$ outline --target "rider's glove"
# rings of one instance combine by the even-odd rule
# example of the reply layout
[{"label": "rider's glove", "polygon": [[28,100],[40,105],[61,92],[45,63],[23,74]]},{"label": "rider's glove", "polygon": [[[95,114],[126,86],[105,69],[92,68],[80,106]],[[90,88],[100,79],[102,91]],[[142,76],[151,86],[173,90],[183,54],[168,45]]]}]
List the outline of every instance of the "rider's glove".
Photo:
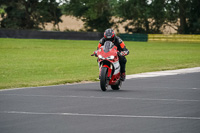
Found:
[{"label": "rider's glove", "polygon": [[126,51],[121,51],[123,52],[118,52],[118,56],[125,56],[129,53]]},{"label": "rider's glove", "polygon": [[97,50],[95,51],[94,52],[91,56],[96,56],[97,58]]},{"label": "rider's glove", "polygon": [[127,54],[124,52],[119,53],[122,55],[120,56],[125,56]]}]

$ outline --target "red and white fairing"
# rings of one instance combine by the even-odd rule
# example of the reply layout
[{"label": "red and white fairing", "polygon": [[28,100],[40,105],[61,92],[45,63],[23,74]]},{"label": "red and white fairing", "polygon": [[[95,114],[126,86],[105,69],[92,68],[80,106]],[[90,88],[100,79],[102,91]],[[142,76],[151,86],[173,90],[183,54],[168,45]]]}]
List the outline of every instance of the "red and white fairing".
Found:
[{"label": "red and white fairing", "polygon": [[114,85],[118,84],[121,75],[120,74],[120,69],[119,58],[117,53],[118,51],[116,46],[112,43],[111,42],[108,46],[106,43],[98,49],[96,54],[98,58],[99,70],[99,77],[101,77],[101,71],[103,67],[104,67],[108,68],[107,77],[109,81],[109,85]]}]

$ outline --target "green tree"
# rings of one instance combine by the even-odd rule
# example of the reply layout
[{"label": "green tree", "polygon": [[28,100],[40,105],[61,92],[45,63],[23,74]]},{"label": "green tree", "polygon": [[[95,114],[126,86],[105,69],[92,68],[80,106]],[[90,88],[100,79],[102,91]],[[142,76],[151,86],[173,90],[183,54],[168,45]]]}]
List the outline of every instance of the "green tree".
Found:
[{"label": "green tree", "polygon": [[198,0],[119,0],[118,5],[119,13],[118,11],[119,16],[123,18],[122,22],[127,21],[128,19],[129,23],[125,26],[125,30],[128,32],[149,33],[161,33],[161,28],[163,25],[167,25],[173,27],[180,34],[193,34],[191,33],[199,34],[200,32],[200,1]]},{"label": "green tree", "polygon": [[166,20],[165,5],[165,0],[152,0],[152,3],[148,6],[150,6],[150,12],[149,14],[151,22],[149,24],[151,28],[150,29],[149,33],[162,33],[160,29],[163,25],[163,24]]},{"label": "green tree", "polygon": [[179,15],[180,21],[179,32],[180,34],[184,34],[187,33],[188,26],[186,20],[188,14],[187,13],[188,9],[190,4],[189,1],[185,0],[179,0],[178,4],[179,6]]},{"label": "green tree", "polygon": [[160,33],[160,28],[164,22],[165,20],[164,2],[166,1],[162,0],[123,0],[119,0],[118,7],[119,11],[118,12],[119,16],[123,18],[122,22],[127,21],[128,19],[129,23],[125,26],[125,30],[128,32],[143,33]]},{"label": "green tree", "polygon": [[[200,34],[200,8],[199,10],[200,5],[200,1],[198,0],[166,0],[166,18],[168,19],[165,21],[177,25],[175,26],[179,28],[175,29],[177,30],[179,34]],[[177,23],[178,22],[180,23]]]},{"label": "green tree", "polygon": [[5,13],[2,16],[1,27],[3,28],[22,29],[38,29],[40,24],[43,25],[43,29],[44,27],[44,23],[49,22],[53,22],[55,26],[56,25],[61,21],[60,17],[62,16],[61,11],[58,7],[58,2],[57,4],[56,0],[39,0],[41,1],[35,0],[0,0],[0,3],[6,7],[5,9]]},{"label": "green tree", "polygon": [[[179,32],[177,33],[183,34],[187,33],[188,27],[186,20],[187,19],[190,5],[190,1],[192,0],[166,0],[166,11],[167,15],[166,18],[167,18],[167,22],[177,25],[175,26],[179,28],[175,29]],[[178,22],[180,23],[177,23]]]},{"label": "green tree", "polygon": [[149,29],[149,20],[148,22],[149,14],[147,9],[148,7],[147,0],[119,0],[117,9],[120,9],[118,10],[119,18],[120,16],[123,20],[120,22],[124,22],[128,20],[129,22],[125,27],[125,31],[130,32],[139,32],[139,33],[148,31]]},{"label": "green tree", "polygon": [[111,1],[105,0],[71,0],[69,1],[65,1],[67,2],[63,5],[64,13],[67,15],[72,15],[76,17],[81,18],[84,23],[84,27],[86,30],[87,31],[95,31],[102,32],[107,28],[112,27],[114,23],[111,19],[113,15],[114,11],[113,2],[117,1],[115,0],[109,0]]},{"label": "green tree", "polygon": [[0,4],[0,15],[3,16],[1,15],[5,14],[5,6],[1,6]]},{"label": "green tree", "polygon": [[200,5],[200,1],[198,0],[192,0],[191,2],[190,11],[188,17],[189,15],[188,20],[188,33],[193,34],[200,34],[200,8],[199,10]]}]

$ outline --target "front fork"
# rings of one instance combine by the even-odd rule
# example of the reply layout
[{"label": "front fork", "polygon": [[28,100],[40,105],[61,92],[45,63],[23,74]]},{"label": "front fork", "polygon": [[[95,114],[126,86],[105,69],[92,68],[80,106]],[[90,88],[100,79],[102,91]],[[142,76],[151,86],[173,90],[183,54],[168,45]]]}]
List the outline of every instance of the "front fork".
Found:
[{"label": "front fork", "polygon": [[105,64],[103,66],[103,62],[100,66],[100,62],[99,65],[99,80],[101,76],[101,73],[102,67],[107,67],[108,68],[108,72],[107,76],[108,80],[110,80],[112,76],[111,74],[112,72],[113,67],[111,63],[110,66],[109,66]]}]

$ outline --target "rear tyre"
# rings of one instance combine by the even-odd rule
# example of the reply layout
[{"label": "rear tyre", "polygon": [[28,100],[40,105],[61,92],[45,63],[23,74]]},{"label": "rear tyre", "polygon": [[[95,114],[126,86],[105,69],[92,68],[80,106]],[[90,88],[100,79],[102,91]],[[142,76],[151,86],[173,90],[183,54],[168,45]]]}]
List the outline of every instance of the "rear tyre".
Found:
[{"label": "rear tyre", "polygon": [[120,79],[119,82],[115,85],[111,85],[112,90],[120,90],[122,83],[122,81]]},{"label": "rear tyre", "polygon": [[108,87],[108,79],[107,81],[108,68],[106,67],[102,67],[100,81],[100,86],[102,91],[106,91]]}]

